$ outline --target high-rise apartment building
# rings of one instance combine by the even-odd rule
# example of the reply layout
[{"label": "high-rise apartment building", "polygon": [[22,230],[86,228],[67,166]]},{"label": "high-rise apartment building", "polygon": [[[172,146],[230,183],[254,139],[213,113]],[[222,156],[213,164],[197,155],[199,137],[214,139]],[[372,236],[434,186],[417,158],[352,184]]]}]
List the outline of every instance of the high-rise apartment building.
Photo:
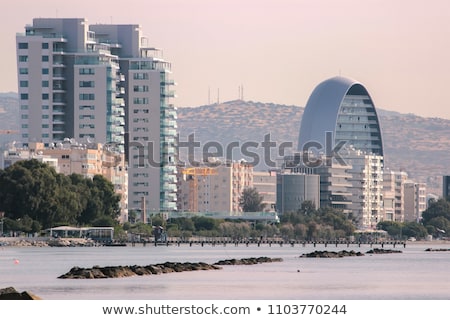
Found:
[{"label": "high-rise apartment building", "polygon": [[179,210],[189,212],[217,212],[229,214],[243,211],[240,205],[240,199],[245,189],[253,187],[253,166],[245,161],[234,161],[228,160],[215,166],[196,167],[192,167],[181,169]]},{"label": "high-rise apartment building", "polygon": [[408,174],[404,171],[399,171],[385,170],[383,174],[383,192],[388,195],[387,200],[393,197],[393,201],[394,209],[392,213],[392,219],[389,219],[389,215],[385,214],[386,219],[393,221],[401,222],[405,221],[404,182],[408,179]]},{"label": "high-rise apartment building", "polygon": [[140,210],[144,198],[146,210],[163,211],[176,210],[176,109],[170,101],[175,95],[169,88],[175,83],[170,79],[171,69],[170,63],[162,59],[160,52],[154,48],[149,47],[139,25],[90,25],[86,19],[35,18],[32,25],[25,26],[25,33],[16,35],[22,145],[27,147],[30,142],[42,142],[46,146],[72,138],[81,141],[102,143],[124,154],[128,164],[129,188],[128,206],[130,210]]},{"label": "high-rise apartment building", "polygon": [[350,207],[360,229],[375,229],[378,222],[384,221],[383,198],[383,156],[372,154],[368,154],[360,150],[351,149],[345,151],[345,158],[352,167],[348,172],[352,174],[351,181],[352,185],[351,189],[352,195]]},{"label": "high-rise apartment building", "polygon": [[426,183],[418,183],[407,179],[404,183],[404,220],[407,222],[420,222],[422,215],[423,211],[427,210],[426,191]]}]

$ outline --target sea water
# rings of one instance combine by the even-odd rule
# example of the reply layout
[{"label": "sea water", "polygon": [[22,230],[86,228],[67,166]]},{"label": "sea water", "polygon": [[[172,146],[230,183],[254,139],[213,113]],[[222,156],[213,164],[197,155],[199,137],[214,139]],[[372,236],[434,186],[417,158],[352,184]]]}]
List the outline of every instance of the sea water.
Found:
[{"label": "sea water", "polygon": [[[384,249],[400,250],[402,253],[378,254],[365,253],[374,247],[367,245],[329,245],[319,244],[315,247],[311,244],[280,245],[256,244],[233,246],[188,244],[165,246],[140,245],[121,247],[0,247],[0,288],[13,287],[19,291],[28,291],[44,299],[53,300],[189,300],[225,300],[234,299],[251,300],[280,299],[284,300],[309,299],[332,300],[375,299],[379,300],[406,299],[432,300],[450,299],[450,251],[424,251],[428,248],[439,248],[450,249],[450,245],[435,245],[431,242],[424,244],[410,244],[395,248],[385,245]],[[194,271],[109,279],[57,279],[75,266],[89,268],[94,266],[145,265],[167,262],[197,262],[214,263],[220,260],[261,257],[282,258],[281,262],[264,263],[256,265],[239,265],[223,266],[221,270]],[[361,252],[365,256],[336,258],[301,258],[301,254],[316,250],[339,251],[343,250]]]}]

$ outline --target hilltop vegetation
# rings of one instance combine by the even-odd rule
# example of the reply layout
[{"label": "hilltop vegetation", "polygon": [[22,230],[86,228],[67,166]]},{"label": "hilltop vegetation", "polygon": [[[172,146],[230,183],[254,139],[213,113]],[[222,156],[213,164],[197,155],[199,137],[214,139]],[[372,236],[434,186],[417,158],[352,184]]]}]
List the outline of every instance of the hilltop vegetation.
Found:
[{"label": "hilltop vegetation", "polygon": [[[178,107],[178,129],[180,133],[180,141],[187,141],[188,135],[195,134],[195,140],[203,145],[211,140],[219,143],[224,147],[223,154],[231,142],[237,142],[241,147],[243,143],[250,141],[259,143],[259,149],[250,149],[258,154],[261,160],[256,167],[257,170],[264,170],[268,167],[263,161],[263,152],[261,145],[266,135],[270,134],[270,140],[279,145],[284,142],[290,143],[296,151],[298,136],[302,116],[304,108],[299,106],[236,100],[218,104],[206,105],[195,107]],[[426,118],[410,114],[404,114],[388,111],[378,108],[384,141],[385,167],[394,170],[404,169],[413,180],[427,183],[428,192],[441,195],[442,175],[450,174],[450,120],[438,118]],[[13,93],[0,94],[0,128],[19,130],[19,109],[17,95]],[[19,135],[0,135],[0,142],[11,140],[19,141]],[[245,157],[238,148],[233,148],[233,159],[238,160]],[[273,162],[281,158],[274,148],[270,157]],[[183,160],[187,160],[187,150],[181,148],[180,153]],[[195,149],[197,159],[201,159],[202,149]]]},{"label": "hilltop vegetation", "polygon": [[[226,146],[233,142],[254,141],[260,143],[260,149],[256,151],[262,160],[263,154],[261,144],[265,135],[270,134],[271,140],[279,145],[284,142],[290,142],[296,151],[299,130],[304,107],[236,100],[219,104],[185,108],[178,108],[178,124],[181,140],[186,141],[188,134],[195,133],[196,140],[204,143],[211,140],[217,141]],[[410,114],[404,114],[378,109],[383,136],[385,161],[385,167],[392,170],[405,170],[411,179],[417,182],[426,182],[429,193],[441,195],[442,191],[442,176],[450,173],[450,120],[438,118],[426,118]],[[236,160],[246,158],[234,148],[233,155]],[[271,160],[275,161],[281,158],[273,148],[271,156]],[[264,170],[268,167],[262,161],[256,166],[256,170]],[[185,155],[185,150],[180,150],[181,157]]]}]

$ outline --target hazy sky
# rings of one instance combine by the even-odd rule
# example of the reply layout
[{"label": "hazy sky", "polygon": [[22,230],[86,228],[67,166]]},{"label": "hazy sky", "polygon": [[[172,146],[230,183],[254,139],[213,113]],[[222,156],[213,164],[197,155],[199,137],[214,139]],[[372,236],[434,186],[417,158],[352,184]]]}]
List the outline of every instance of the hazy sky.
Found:
[{"label": "hazy sky", "polygon": [[450,100],[447,95],[450,90],[450,0],[444,0],[128,0],[124,1],[68,0],[3,0],[0,13],[1,73],[0,92],[17,91],[15,36],[17,32],[24,32],[25,24],[32,24],[33,17],[85,18],[91,23],[140,24],[151,45],[163,49],[164,58],[172,62],[173,76],[177,83],[175,105],[180,107],[203,105],[212,102],[238,99],[239,86],[243,85],[244,100],[304,106],[313,89],[322,81],[339,74],[359,81],[366,86],[376,106],[380,108],[430,117],[450,118]]}]

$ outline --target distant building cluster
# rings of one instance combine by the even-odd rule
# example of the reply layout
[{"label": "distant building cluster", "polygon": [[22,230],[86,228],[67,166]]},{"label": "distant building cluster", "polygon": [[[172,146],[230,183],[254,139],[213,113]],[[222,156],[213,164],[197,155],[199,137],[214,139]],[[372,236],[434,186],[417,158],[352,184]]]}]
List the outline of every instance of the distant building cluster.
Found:
[{"label": "distant building cluster", "polygon": [[[201,166],[191,166],[180,161],[177,138],[177,110],[171,99],[176,96],[171,88],[176,84],[171,77],[171,64],[162,58],[161,51],[150,46],[139,25],[89,24],[86,19],[35,18],[32,24],[25,27],[25,33],[16,35],[18,81],[20,105],[20,132],[22,140],[2,151],[1,167],[4,168],[21,159],[33,158],[49,164],[58,172],[65,174],[78,173],[90,178],[97,173],[106,176],[122,196],[122,222],[127,221],[129,211],[135,211],[143,223],[154,213],[177,216],[187,213],[215,213],[219,217],[243,216],[240,200],[244,190],[254,187],[263,198],[264,211],[273,217],[289,212],[297,212],[307,200],[316,209],[330,207],[352,215],[361,230],[374,229],[379,221],[419,221],[427,205],[426,184],[409,180],[407,172],[387,170],[384,166],[384,154],[381,128],[374,103],[365,87],[359,82],[343,77],[335,77],[322,82],[313,91],[307,103],[300,127],[297,152],[282,159],[281,166],[258,173],[246,160],[212,159]],[[444,181],[444,196],[450,194],[450,178]]]},{"label": "distant building cluster", "polygon": [[[419,221],[427,205],[425,184],[411,181],[405,171],[396,172],[384,168],[384,159],[381,129],[375,107],[369,94],[363,85],[354,80],[342,77],[334,77],[319,84],[312,93],[307,103],[300,127],[298,153],[296,157],[286,157],[282,170],[287,172],[320,177],[320,207],[328,207],[340,209],[344,212],[352,214],[360,229],[365,230],[375,229],[377,224],[382,221]],[[318,159],[320,163],[308,161],[301,161],[310,158]],[[281,201],[277,208],[283,208],[285,204]],[[299,194],[303,193],[304,187],[299,189]],[[310,184],[309,187],[316,188],[316,184]],[[316,201],[314,196],[307,200]]]}]

